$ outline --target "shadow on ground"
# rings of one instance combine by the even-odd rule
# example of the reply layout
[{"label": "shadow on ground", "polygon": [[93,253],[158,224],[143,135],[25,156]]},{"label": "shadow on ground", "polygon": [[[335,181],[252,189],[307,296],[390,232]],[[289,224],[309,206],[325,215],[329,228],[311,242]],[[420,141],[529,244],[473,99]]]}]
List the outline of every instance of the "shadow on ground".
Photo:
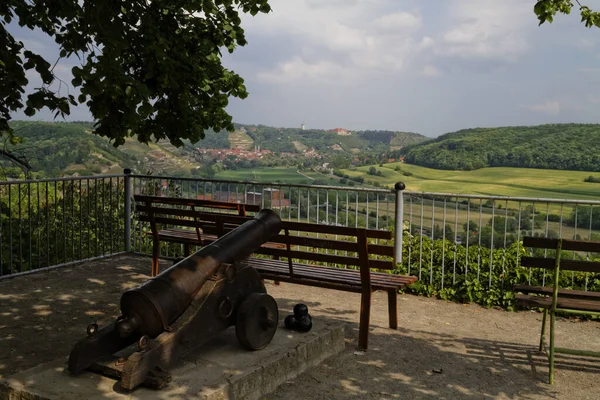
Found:
[{"label": "shadow on ground", "polygon": [[[308,301],[304,303],[323,319],[346,322],[346,350],[340,357],[329,360],[317,369],[311,370],[298,379],[289,381],[268,397],[268,399],[307,399],[382,398],[550,398],[558,395],[554,387],[547,384],[548,364],[546,356],[531,345],[511,342],[458,336],[437,332],[400,328],[394,331],[384,326],[371,325],[369,351],[357,352],[358,324],[347,318],[338,319],[339,309],[331,312],[318,301]],[[600,373],[598,359],[559,354],[556,358],[556,368],[562,371],[573,371],[585,374],[594,382],[594,374]],[[298,301],[293,299],[277,298],[281,309],[289,312]],[[595,396],[591,392],[589,399]],[[357,314],[352,319],[359,319]],[[320,322],[317,316],[315,323]]]}]

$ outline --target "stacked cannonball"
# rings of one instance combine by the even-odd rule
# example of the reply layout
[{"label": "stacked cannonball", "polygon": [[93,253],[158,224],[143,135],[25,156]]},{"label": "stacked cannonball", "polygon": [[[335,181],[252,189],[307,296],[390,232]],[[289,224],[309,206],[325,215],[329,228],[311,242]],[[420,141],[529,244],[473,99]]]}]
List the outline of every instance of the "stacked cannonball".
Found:
[{"label": "stacked cannonball", "polygon": [[284,322],[287,329],[289,329],[301,332],[307,332],[311,330],[312,326],[312,318],[308,312],[308,307],[304,304],[295,304],[293,311],[295,313],[286,317]]}]

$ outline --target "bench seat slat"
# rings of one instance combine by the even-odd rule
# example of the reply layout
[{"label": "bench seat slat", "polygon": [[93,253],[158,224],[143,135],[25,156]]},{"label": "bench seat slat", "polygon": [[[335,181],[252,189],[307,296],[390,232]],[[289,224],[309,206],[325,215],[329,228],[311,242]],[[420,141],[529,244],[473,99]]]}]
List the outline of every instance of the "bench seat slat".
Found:
[{"label": "bench seat slat", "polygon": [[[263,263],[261,259],[249,259],[248,264],[258,270],[261,275],[264,273],[273,276],[277,279],[283,277],[288,277],[292,281],[306,279],[320,280],[333,283],[350,286],[355,286],[359,292],[361,285],[360,272],[355,270],[332,268],[310,265],[294,264],[294,277],[290,278],[287,262],[271,263]],[[385,289],[402,288],[414,282],[417,277],[410,277],[372,272],[371,275],[371,285],[374,290]]]},{"label": "bench seat slat", "polygon": [[[294,264],[294,275],[298,271],[304,271],[306,274],[318,276],[328,276],[348,279],[353,281],[360,282],[359,270],[348,269],[344,268],[336,268],[302,264]],[[289,274],[287,261],[256,259],[252,259],[248,262],[254,267],[258,269],[267,269],[273,271],[281,271],[284,273]],[[371,281],[380,283],[391,282],[413,283],[416,278],[408,276],[397,275],[384,273],[371,272]]]},{"label": "bench seat slat", "polygon": [[[600,302],[591,300],[567,298],[562,298],[559,296],[557,303],[557,307],[560,308],[585,311],[600,312]],[[515,297],[518,302],[527,306],[544,308],[549,309],[552,303],[552,298],[545,296],[537,296],[521,294],[516,294]]]},{"label": "bench seat slat", "polygon": [[[566,260],[560,259],[560,269],[563,270],[587,272],[600,272],[600,262],[577,260]],[[535,257],[523,256],[521,259],[521,266],[527,267],[549,269],[555,269],[555,260],[552,258]]]},{"label": "bench seat slat", "polygon": [[[565,289],[559,289],[558,292],[559,298],[561,297],[566,298],[583,299],[595,300],[600,301],[600,292],[593,292],[577,290]],[[532,286],[521,284],[514,285],[514,290],[517,292],[541,294],[552,296],[554,290],[550,287]]]},{"label": "bench seat slat", "polygon": [[[587,252],[600,252],[600,242],[596,241],[570,240],[568,239],[562,239],[562,250],[569,250]],[[550,249],[557,249],[558,239],[531,237],[523,237],[523,246],[528,247]]]}]

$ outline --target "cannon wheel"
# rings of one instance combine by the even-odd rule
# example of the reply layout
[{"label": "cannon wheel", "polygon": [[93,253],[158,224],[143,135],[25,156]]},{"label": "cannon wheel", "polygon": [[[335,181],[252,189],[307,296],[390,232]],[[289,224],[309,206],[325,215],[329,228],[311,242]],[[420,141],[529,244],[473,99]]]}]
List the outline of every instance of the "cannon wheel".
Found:
[{"label": "cannon wheel", "polygon": [[240,343],[246,348],[250,350],[258,350],[267,346],[272,339],[277,329],[279,317],[277,304],[273,297],[265,293],[252,293],[244,298],[237,312],[236,321],[236,335]]}]

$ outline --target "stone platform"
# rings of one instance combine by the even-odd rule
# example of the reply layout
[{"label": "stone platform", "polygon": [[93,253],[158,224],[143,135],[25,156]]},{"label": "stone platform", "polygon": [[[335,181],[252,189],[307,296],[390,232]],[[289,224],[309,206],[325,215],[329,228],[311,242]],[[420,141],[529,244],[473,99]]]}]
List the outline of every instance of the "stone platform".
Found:
[{"label": "stone platform", "polygon": [[341,352],[345,347],[343,324],[315,319],[313,329],[308,333],[298,333],[285,329],[281,323],[273,340],[265,349],[253,352],[243,349],[237,341],[233,327],[214,338],[196,351],[182,359],[181,363],[170,369],[173,381],[161,391],[140,387],[132,391],[123,391],[118,381],[86,371],[74,378],[65,371],[66,358],[53,361],[13,375],[0,382],[0,399],[18,400],[99,399],[212,399],[258,399],[273,391],[283,382],[294,378],[309,368],[317,365],[327,358]]}]

